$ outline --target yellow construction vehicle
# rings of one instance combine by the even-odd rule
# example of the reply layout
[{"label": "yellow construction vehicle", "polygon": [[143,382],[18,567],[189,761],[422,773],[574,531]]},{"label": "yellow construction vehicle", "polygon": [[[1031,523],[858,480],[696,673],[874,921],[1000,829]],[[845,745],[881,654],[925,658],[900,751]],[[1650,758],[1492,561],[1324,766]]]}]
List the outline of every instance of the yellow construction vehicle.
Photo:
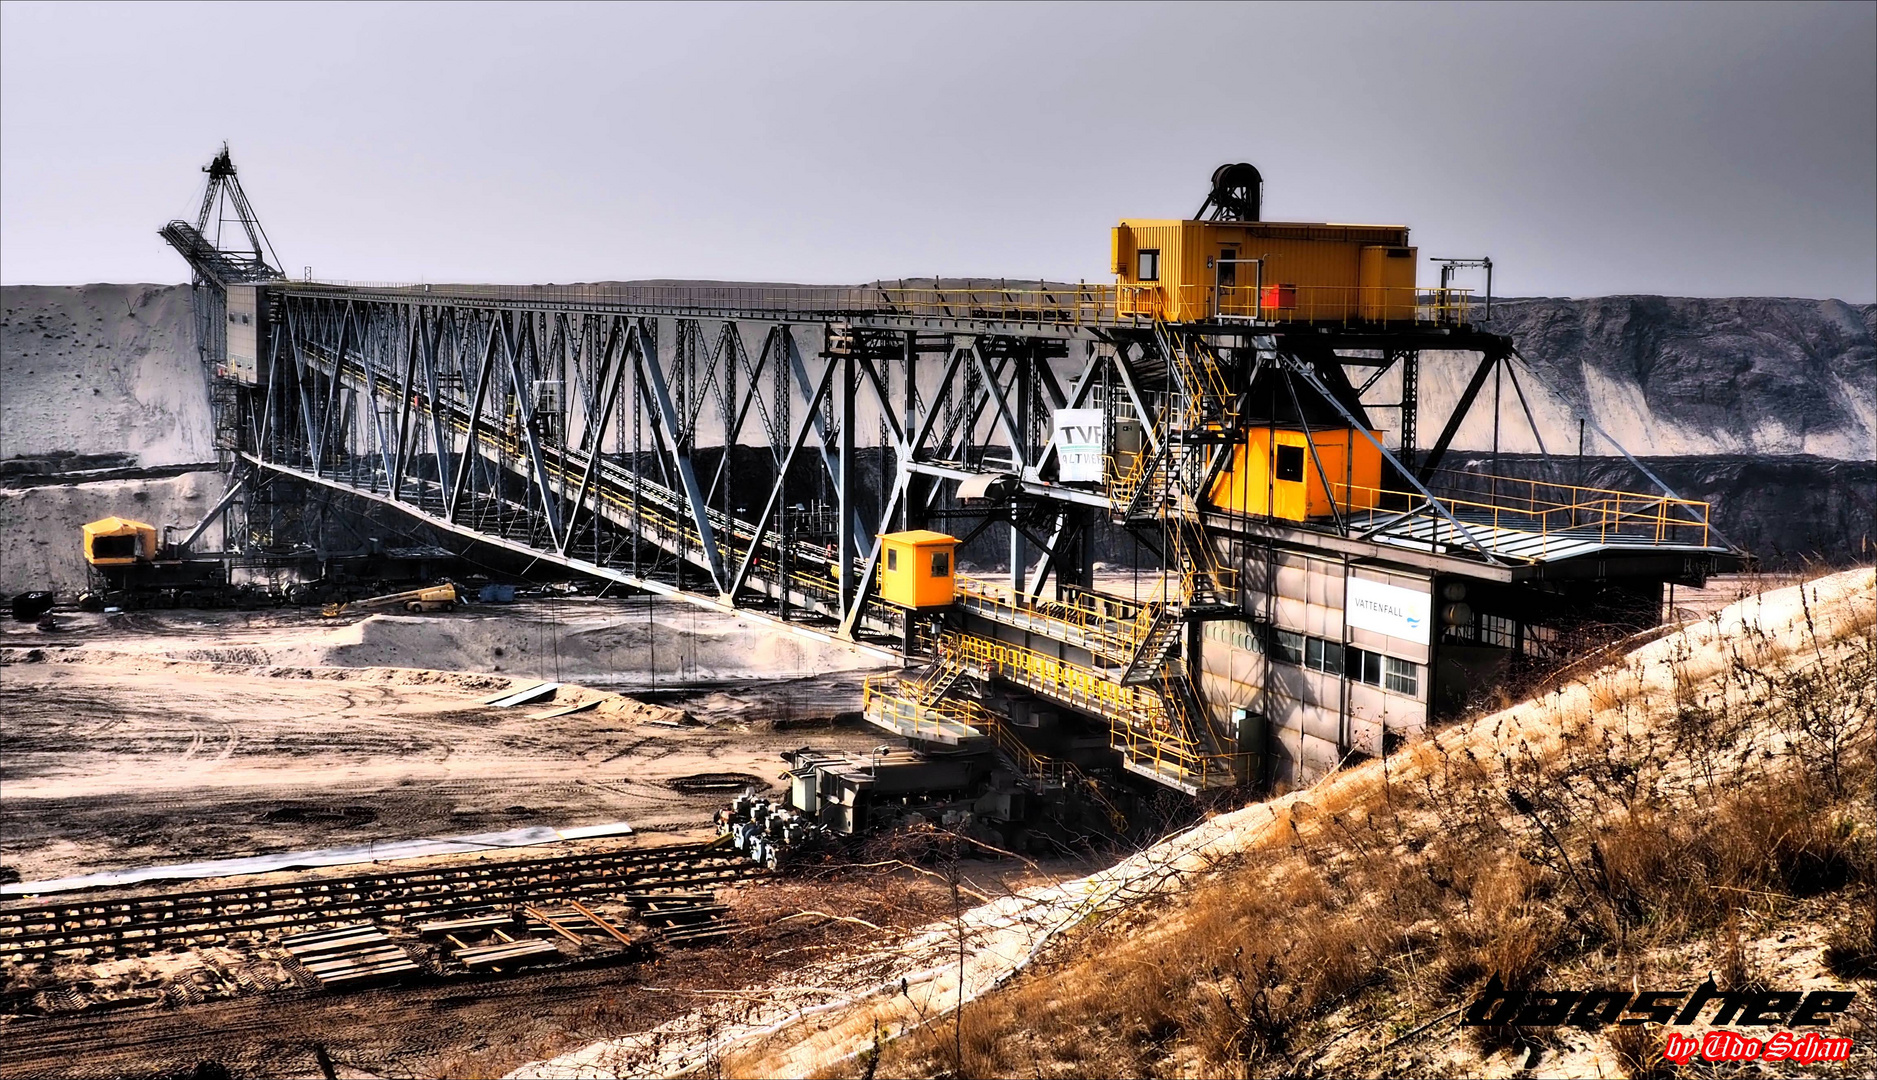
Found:
[{"label": "yellow construction vehicle", "polygon": [[322,608],[322,616],[335,617],[348,612],[373,611],[396,608],[415,613],[453,610],[458,597],[454,584],[444,584],[384,595],[347,603],[329,604]]}]

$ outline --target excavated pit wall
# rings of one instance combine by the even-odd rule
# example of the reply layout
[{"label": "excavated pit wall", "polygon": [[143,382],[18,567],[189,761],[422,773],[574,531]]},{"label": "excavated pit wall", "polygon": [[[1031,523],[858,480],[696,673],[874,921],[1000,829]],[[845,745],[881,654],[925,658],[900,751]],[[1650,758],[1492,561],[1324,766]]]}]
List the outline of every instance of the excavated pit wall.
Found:
[{"label": "excavated pit wall", "polygon": [[[1642,481],[1592,433],[1581,470],[1574,462],[1579,432],[1571,410],[1587,408],[1594,421],[1657,469],[1685,497],[1712,501],[1722,530],[1779,566],[1812,555],[1844,562],[1867,550],[1877,512],[1877,306],[1785,298],[1628,297],[1498,300],[1488,328],[1514,337],[1542,384],[1523,385],[1539,432],[1535,439],[1510,387],[1501,387],[1499,438],[1503,468],[1632,489]],[[71,591],[85,581],[76,541],[78,525],[113,512],[165,524],[191,525],[219,496],[206,383],[196,355],[187,285],[86,285],[0,288],[0,465],[38,474],[27,485],[0,489],[0,593],[48,587]],[[1425,412],[1439,411],[1457,397],[1466,372],[1462,358],[1429,354],[1421,381]],[[762,454],[738,451],[732,497],[748,503],[767,485]],[[1002,535],[987,535],[967,553],[968,563],[984,569],[1002,568],[1008,551]],[[1489,411],[1463,427],[1454,446],[1461,451],[1487,451],[1494,439]],[[47,461],[118,465],[107,480],[43,475]],[[1134,552],[1124,536],[1097,535],[1095,558],[1125,564]],[[1548,452],[1573,462],[1530,467],[1520,457],[1537,452],[1541,437]],[[875,451],[859,464],[864,478],[881,472]],[[126,476],[124,466],[159,469],[170,475]],[[1387,379],[1369,397],[1388,398]],[[193,462],[204,470],[173,475]]]}]

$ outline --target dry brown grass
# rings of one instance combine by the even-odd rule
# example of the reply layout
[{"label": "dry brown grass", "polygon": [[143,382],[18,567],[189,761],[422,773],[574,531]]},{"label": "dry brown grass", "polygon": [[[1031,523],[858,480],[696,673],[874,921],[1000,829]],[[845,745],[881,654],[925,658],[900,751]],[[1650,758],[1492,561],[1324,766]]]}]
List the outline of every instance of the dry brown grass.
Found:
[{"label": "dry brown grass", "polygon": [[[1399,753],[1398,781],[1361,788],[1334,785],[1290,814],[1291,846],[1241,858],[1155,910],[1085,935],[1062,958],[965,1007],[959,1034],[950,1015],[871,1052],[844,1071],[882,1076],[1275,1075],[1389,1070],[1396,1036],[1466,1000],[1490,975],[1532,986],[1563,970],[1629,984],[1668,946],[1706,942],[1724,985],[1745,986],[1755,979],[1746,926],[1821,896],[1877,895],[1877,765],[1877,645],[1867,604],[1810,623],[1796,642],[1749,630],[1714,648],[1670,652],[1666,680],[1631,667],[1590,680],[1587,711],[1559,718],[1541,738],[1492,729],[1471,740],[1429,740]],[[1659,1032],[1610,1028],[1606,1044],[1629,1076],[1651,1076]],[[1833,945],[1849,970],[1877,939],[1876,913],[1869,924],[1847,924]],[[1479,1050],[1532,1043],[1534,1032],[1482,1031]]]}]

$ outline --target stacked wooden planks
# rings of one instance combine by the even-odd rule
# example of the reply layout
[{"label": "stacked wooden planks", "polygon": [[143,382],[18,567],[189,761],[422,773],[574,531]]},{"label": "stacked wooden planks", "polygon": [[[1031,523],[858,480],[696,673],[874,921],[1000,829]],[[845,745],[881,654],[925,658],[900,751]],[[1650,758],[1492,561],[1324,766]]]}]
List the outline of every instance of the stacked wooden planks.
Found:
[{"label": "stacked wooden planks", "polygon": [[691,944],[720,939],[731,933],[732,925],[728,919],[729,907],[715,902],[715,894],[696,892],[626,892],[623,898],[633,908],[638,919],[657,930],[661,941],[674,945]]},{"label": "stacked wooden planks", "polygon": [[281,939],[281,946],[324,987],[351,985],[367,982],[396,980],[423,971],[405,950],[396,944],[374,923],[356,923],[325,930],[291,936]]}]

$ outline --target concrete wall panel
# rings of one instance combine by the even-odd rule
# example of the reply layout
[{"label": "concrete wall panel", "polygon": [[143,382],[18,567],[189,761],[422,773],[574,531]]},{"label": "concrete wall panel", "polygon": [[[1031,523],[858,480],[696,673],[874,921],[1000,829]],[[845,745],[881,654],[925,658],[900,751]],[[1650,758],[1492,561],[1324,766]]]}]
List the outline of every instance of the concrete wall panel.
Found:
[{"label": "concrete wall panel", "polygon": [[1304,783],[1314,782],[1334,770],[1341,761],[1342,753],[1335,743],[1303,734],[1301,742],[1301,751],[1297,782]]},{"label": "concrete wall panel", "polygon": [[1350,725],[1350,742],[1353,750],[1372,756],[1380,756],[1382,749],[1382,736],[1383,728],[1380,724],[1352,717]]},{"label": "concrete wall panel", "polygon": [[1333,745],[1340,741],[1342,724],[1334,708],[1329,708],[1313,705],[1304,705],[1300,712],[1299,725],[1305,735],[1329,742]]}]

